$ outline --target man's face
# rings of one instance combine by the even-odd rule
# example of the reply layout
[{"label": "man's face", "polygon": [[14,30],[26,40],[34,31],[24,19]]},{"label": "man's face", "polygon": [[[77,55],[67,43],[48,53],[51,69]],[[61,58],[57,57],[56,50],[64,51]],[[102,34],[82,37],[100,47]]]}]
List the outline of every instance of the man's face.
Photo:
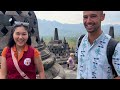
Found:
[{"label": "man's face", "polygon": [[83,14],[83,22],[85,27],[88,32],[88,33],[92,33],[98,31],[100,28],[101,30],[101,21],[103,21],[105,16],[104,15],[102,12],[103,11],[84,11]]}]

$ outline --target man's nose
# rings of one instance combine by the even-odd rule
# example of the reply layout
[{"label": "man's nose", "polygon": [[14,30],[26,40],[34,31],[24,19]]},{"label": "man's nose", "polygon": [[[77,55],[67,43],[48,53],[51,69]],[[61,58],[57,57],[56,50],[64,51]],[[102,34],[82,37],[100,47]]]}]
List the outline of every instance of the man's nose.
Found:
[{"label": "man's nose", "polygon": [[88,17],[86,21],[88,23],[92,21],[90,17]]}]

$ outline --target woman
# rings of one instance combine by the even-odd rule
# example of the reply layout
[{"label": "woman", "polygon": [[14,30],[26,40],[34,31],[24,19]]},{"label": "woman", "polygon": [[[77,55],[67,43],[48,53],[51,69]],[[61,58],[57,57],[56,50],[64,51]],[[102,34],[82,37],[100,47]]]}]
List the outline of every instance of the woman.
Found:
[{"label": "woman", "polygon": [[69,69],[74,70],[75,66],[74,55],[74,53],[70,53],[70,57],[68,58],[67,63]]},{"label": "woman", "polygon": [[8,42],[8,46],[4,48],[2,53],[1,68],[1,74],[0,78],[3,79],[36,79],[36,67],[37,69],[38,70],[40,79],[45,79],[44,67],[43,66],[41,58],[39,51],[31,46],[31,40],[29,30],[29,23],[19,22],[15,22],[15,26],[14,24],[12,31],[11,32],[10,38]]}]

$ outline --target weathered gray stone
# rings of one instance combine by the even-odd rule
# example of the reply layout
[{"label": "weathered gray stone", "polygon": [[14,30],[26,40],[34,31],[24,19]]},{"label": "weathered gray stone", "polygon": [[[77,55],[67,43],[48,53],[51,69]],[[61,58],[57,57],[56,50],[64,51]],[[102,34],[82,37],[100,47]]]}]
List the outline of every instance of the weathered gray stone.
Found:
[{"label": "weathered gray stone", "polygon": [[115,27],[111,26],[109,31],[109,35],[113,38],[114,38],[114,28]]},{"label": "weathered gray stone", "polygon": [[65,79],[65,74],[64,70],[62,66],[56,63],[53,65],[53,66],[46,71],[46,78],[49,79],[55,79],[57,77],[62,77],[60,78]]},{"label": "weathered gray stone", "polygon": [[44,69],[47,70],[53,66],[55,62],[55,61],[56,60],[51,57],[45,60],[43,60]]}]

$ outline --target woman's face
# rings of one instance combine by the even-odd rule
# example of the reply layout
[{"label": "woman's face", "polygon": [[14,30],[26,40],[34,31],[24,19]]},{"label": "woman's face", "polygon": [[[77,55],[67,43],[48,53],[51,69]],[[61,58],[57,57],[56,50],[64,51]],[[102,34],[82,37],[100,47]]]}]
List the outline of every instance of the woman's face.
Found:
[{"label": "woman's face", "polygon": [[16,44],[16,46],[17,46],[21,47],[25,45],[28,39],[28,33],[26,29],[22,26],[18,27],[16,27],[15,30],[13,34],[13,38]]}]

